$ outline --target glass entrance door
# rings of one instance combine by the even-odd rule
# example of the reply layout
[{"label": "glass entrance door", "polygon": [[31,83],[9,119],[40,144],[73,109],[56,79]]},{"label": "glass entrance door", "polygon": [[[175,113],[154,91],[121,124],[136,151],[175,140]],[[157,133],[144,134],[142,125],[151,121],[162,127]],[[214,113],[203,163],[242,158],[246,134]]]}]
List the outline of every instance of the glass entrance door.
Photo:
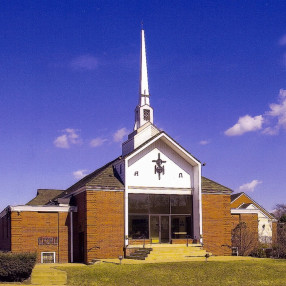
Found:
[{"label": "glass entrance door", "polygon": [[159,228],[160,230],[159,217],[160,216],[150,216],[150,233],[151,243],[159,243],[160,241]]},{"label": "glass entrance door", "polygon": [[160,216],[160,226],[161,230],[160,235],[160,242],[163,243],[169,243],[170,239],[169,238],[169,216]]},{"label": "glass entrance door", "polygon": [[150,218],[150,233],[151,243],[169,243],[170,239],[170,229],[169,227],[170,223],[169,216],[159,215],[151,215]]}]

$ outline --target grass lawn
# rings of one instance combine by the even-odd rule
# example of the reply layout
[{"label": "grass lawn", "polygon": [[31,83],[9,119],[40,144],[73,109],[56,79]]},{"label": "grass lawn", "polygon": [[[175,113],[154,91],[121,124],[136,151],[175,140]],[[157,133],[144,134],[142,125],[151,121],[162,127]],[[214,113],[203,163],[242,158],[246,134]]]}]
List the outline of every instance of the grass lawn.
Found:
[{"label": "grass lawn", "polygon": [[84,286],[103,285],[149,285],[160,285],[164,286],[168,285],[172,286],[179,285],[244,285],[277,285],[281,286],[286,285],[286,260],[259,259],[252,261],[235,261],[221,262],[217,261],[199,262],[187,262],[148,264],[133,264],[129,265],[125,264],[119,265],[108,263],[102,263],[97,265],[89,266],[59,267],[64,270],[68,273],[68,285]]}]

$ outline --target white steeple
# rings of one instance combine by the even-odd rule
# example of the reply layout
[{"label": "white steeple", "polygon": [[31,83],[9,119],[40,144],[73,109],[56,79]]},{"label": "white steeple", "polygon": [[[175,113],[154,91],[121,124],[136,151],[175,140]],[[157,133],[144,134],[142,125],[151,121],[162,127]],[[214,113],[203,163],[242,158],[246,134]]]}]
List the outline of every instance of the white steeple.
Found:
[{"label": "white steeple", "polygon": [[149,95],[148,79],[147,66],[146,52],[145,41],[145,36],[143,28],[141,31],[141,46],[140,65],[140,87],[139,91],[140,95],[139,99],[139,103],[140,105],[142,95]]},{"label": "white steeple", "polygon": [[141,34],[141,44],[140,67],[140,73],[139,96],[139,101],[137,107],[136,105],[135,114],[135,123],[134,130],[136,130],[142,126],[146,123],[149,122],[153,123],[153,110],[151,106],[150,105],[150,99],[148,83],[147,61],[146,57],[145,36],[143,28],[142,27]]}]

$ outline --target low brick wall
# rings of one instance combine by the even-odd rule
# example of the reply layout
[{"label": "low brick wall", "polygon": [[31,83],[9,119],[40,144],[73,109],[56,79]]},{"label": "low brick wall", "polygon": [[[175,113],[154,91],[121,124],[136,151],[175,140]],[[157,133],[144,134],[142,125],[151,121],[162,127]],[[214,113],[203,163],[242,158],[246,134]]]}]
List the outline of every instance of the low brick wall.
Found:
[{"label": "low brick wall", "polygon": [[28,252],[37,252],[37,263],[41,262],[41,252],[55,252],[56,256],[56,262],[63,263],[69,262],[69,235],[68,231],[69,217],[68,213],[61,212],[57,213],[47,212],[37,212],[24,211],[20,212],[11,212],[11,251],[15,253]]}]

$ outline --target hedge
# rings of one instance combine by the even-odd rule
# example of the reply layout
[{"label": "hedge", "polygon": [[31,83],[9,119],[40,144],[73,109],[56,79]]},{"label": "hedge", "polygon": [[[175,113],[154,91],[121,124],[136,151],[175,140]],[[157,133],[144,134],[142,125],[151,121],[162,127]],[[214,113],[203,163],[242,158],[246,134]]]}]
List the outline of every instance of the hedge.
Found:
[{"label": "hedge", "polygon": [[0,281],[11,282],[18,281],[22,281],[30,277],[32,270],[35,265],[36,261],[36,253],[16,253],[4,252],[0,252]]}]

